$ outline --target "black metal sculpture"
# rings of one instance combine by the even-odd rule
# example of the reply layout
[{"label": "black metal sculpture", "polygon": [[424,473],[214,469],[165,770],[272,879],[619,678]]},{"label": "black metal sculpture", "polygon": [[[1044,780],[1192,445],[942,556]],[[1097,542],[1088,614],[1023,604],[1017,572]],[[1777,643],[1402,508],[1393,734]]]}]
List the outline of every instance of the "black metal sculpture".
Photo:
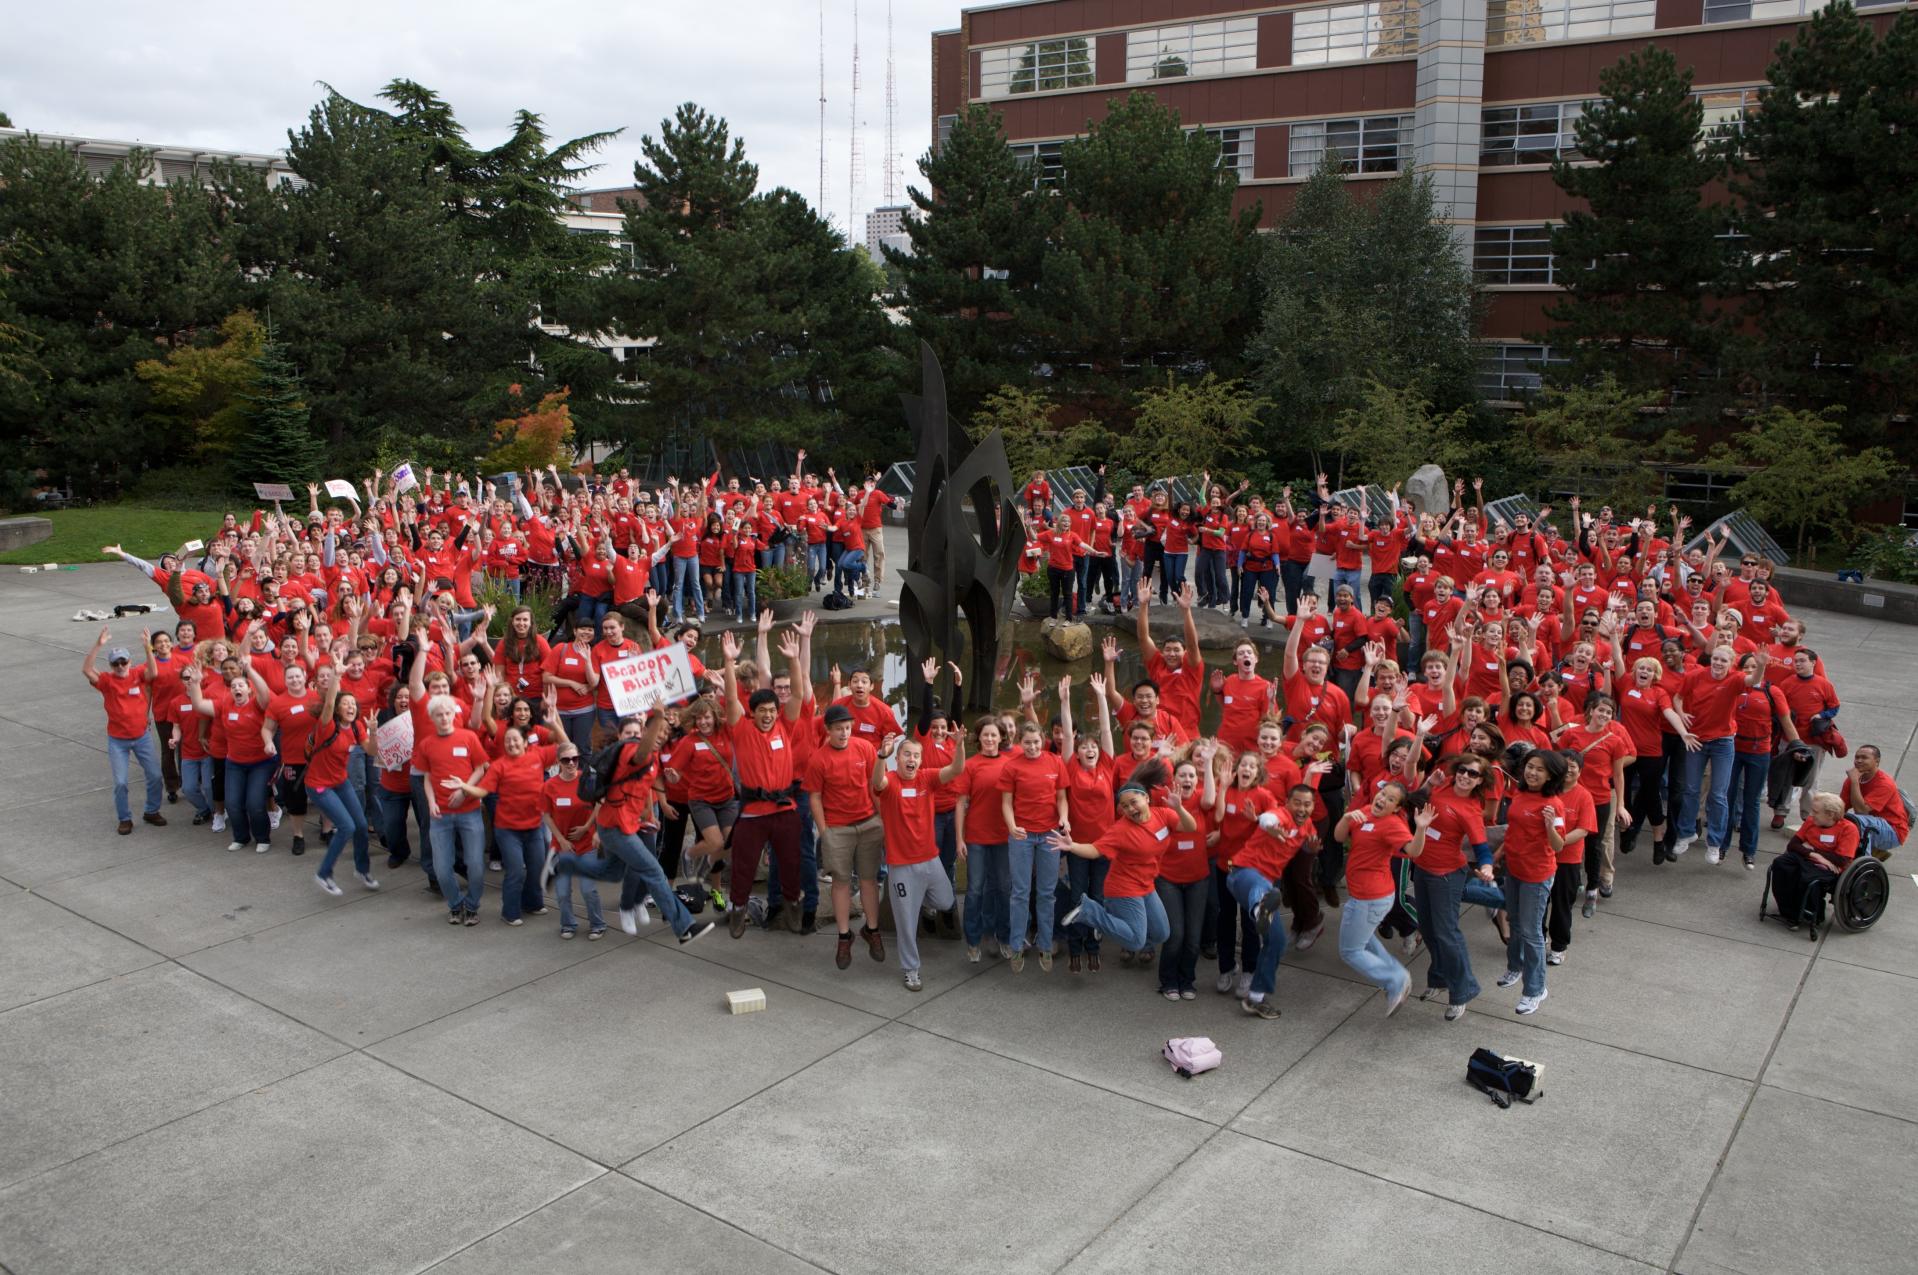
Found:
[{"label": "black metal sculpture", "polygon": [[[997,430],[974,448],[961,427],[948,417],[942,370],[932,349],[922,341],[922,394],[902,396],[902,404],[917,439],[916,477],[907,516],[908,559],[900,595],[900,613],[908,650],[908,677],[916,698],[923,661],[929,656],[964,667],[966,699],[971,709],[990,709],[1000,642],[1016,596],[1019,558],[1025,547],[1025,528],[1019,516],[1003,440]],[[957,703],[941,676],[946,703]]]}]

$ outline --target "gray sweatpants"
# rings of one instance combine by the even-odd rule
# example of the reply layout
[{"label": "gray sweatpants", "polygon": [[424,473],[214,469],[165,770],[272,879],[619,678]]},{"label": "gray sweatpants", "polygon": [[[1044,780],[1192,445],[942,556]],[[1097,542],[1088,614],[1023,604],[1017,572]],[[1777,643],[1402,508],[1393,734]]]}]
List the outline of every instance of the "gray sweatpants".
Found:
[{"label": "gray sweatpants", "polygon": [[921,966],[917,938],[919,919],[923,904],[929,901],[935,910],[943,912],[955,907],[954,888],[937,856],[917,864],[888,866],[886,884],[895,922],[895,943],[902,971],[917,971]]}]

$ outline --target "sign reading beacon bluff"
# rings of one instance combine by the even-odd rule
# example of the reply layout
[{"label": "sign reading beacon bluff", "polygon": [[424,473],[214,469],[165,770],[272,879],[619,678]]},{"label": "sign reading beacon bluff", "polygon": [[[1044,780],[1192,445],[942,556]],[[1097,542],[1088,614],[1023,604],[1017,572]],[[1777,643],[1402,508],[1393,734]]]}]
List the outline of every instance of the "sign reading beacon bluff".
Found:
[{"label": "sign reading beacon bluff", "polygon": [[672,703],[693,697],[698,691],[685,646],[676,642],[666,647],[612,661],[603,666],[601,675],[608,688],[616,713],[621,717],[641,715],[653,707]]}]

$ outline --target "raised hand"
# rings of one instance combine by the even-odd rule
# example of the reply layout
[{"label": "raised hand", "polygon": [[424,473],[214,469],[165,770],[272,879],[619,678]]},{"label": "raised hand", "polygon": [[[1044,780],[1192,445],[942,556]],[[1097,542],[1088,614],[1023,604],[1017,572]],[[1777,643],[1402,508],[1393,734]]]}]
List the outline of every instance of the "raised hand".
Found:
[{"label": "raised hand", "polygon": [[955,691],[962,684],[963,676],[961,669],[955,662],[948,661],[947,666],[952,671]]},{"label": "raised hand", "polygon": [[928,656],[921,664],[922,679],[929,684],[936,682],[939,670],[939,663],[936,658]]},{"label": "raised hand", "polygon": [[727,660],[732,661],[737,660],[741,652],[740,644],[737,635],[731,630],[724,630],[721,635],[721,645],[722,653]]},{"label": "raised hand", "polygon": [[1062,701],[1068,700],[1073,679],[1069,673],[1060,677],[1057,686],[1057,693]]},{"label": "raised hand", "polygon": [[1095,701],[1100,701],[1104,699],[1107,684],[1103,673],[1094,673],[1088,676],[1088,686],[1094,697]]},{"label": "raised hand", "polygon": [[[1119,646],[1115,637],[1107,636],[1102,640],[1101,653],[1104,659],[1109,662],[1116,662],[1119,654]],[[1142,594],[1141,603],[1144,600]]]},{"label": "raised hand", "polygon": [[791,629],[782,632],[778,642],[778,648],[781,655],[791,661],[796,661],[801,653],[800,639]]}]

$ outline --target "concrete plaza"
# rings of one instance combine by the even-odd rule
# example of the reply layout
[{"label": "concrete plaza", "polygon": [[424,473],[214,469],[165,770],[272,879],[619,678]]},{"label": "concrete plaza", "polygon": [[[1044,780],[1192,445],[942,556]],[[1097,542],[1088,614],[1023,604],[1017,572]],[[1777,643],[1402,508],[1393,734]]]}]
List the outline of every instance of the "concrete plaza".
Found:
[{"label": "concrete plaza", "polygon": [[[966,962],[959,944],[927,941],[926,991],[906,993],[893,961],[834,969],[831,936],[716,932],[686,948],[661,931],[561,943],[553,916],[504,927],[491,878],[482,925],[451,930],[413,863],[333,899],[312,882],[317,856],[232,854],[181,805],[164,807],[171,826],[114,836],[102,710],[78,669],[99,625],[70,622],[75,609],[162,599],[124,566],[0,579],[0,1269],[12,1272],[708,1270],[795,1271],[1519,1270],[1617,1272],[1911,1271],[1918,1258],[1918,896],[1910,851],[1895,858],[1890,913],[1872,932],[1807,939],[1757,917],[1760,876],[1692,854],[1655,870],[1645,849],[1621,862],[1618,892],[1577,935],[1538,1015],[1515,1019],[1495,937],[1481,916],[1466,923],[1485,994],[1458,1024],[1417,1002],[1387,1021],[1380,995],[1340,965],[1333,936],[1282,966],[1277,1023],[1248,1019],[1225,997],[1170,1004],[1113,953],[1096,977]],[[1847,702],[1840,721],[1852,743],[1877,742],[1908,786],[1917,781],[1918,630],[1810,612],[1811,635]],[[1502,1112],[1461,1082],[1466,1057],[1480,1044],[1545,1064],[1546,1098]],[[1226,1056],[1218,1071],[1186,1082],[1157,1058],[1167,1036],[1210,1034]],[[766,1012],[729,1017],[724,992],[764,987]],[[113,626],[137,639],[141,616]]]}]

